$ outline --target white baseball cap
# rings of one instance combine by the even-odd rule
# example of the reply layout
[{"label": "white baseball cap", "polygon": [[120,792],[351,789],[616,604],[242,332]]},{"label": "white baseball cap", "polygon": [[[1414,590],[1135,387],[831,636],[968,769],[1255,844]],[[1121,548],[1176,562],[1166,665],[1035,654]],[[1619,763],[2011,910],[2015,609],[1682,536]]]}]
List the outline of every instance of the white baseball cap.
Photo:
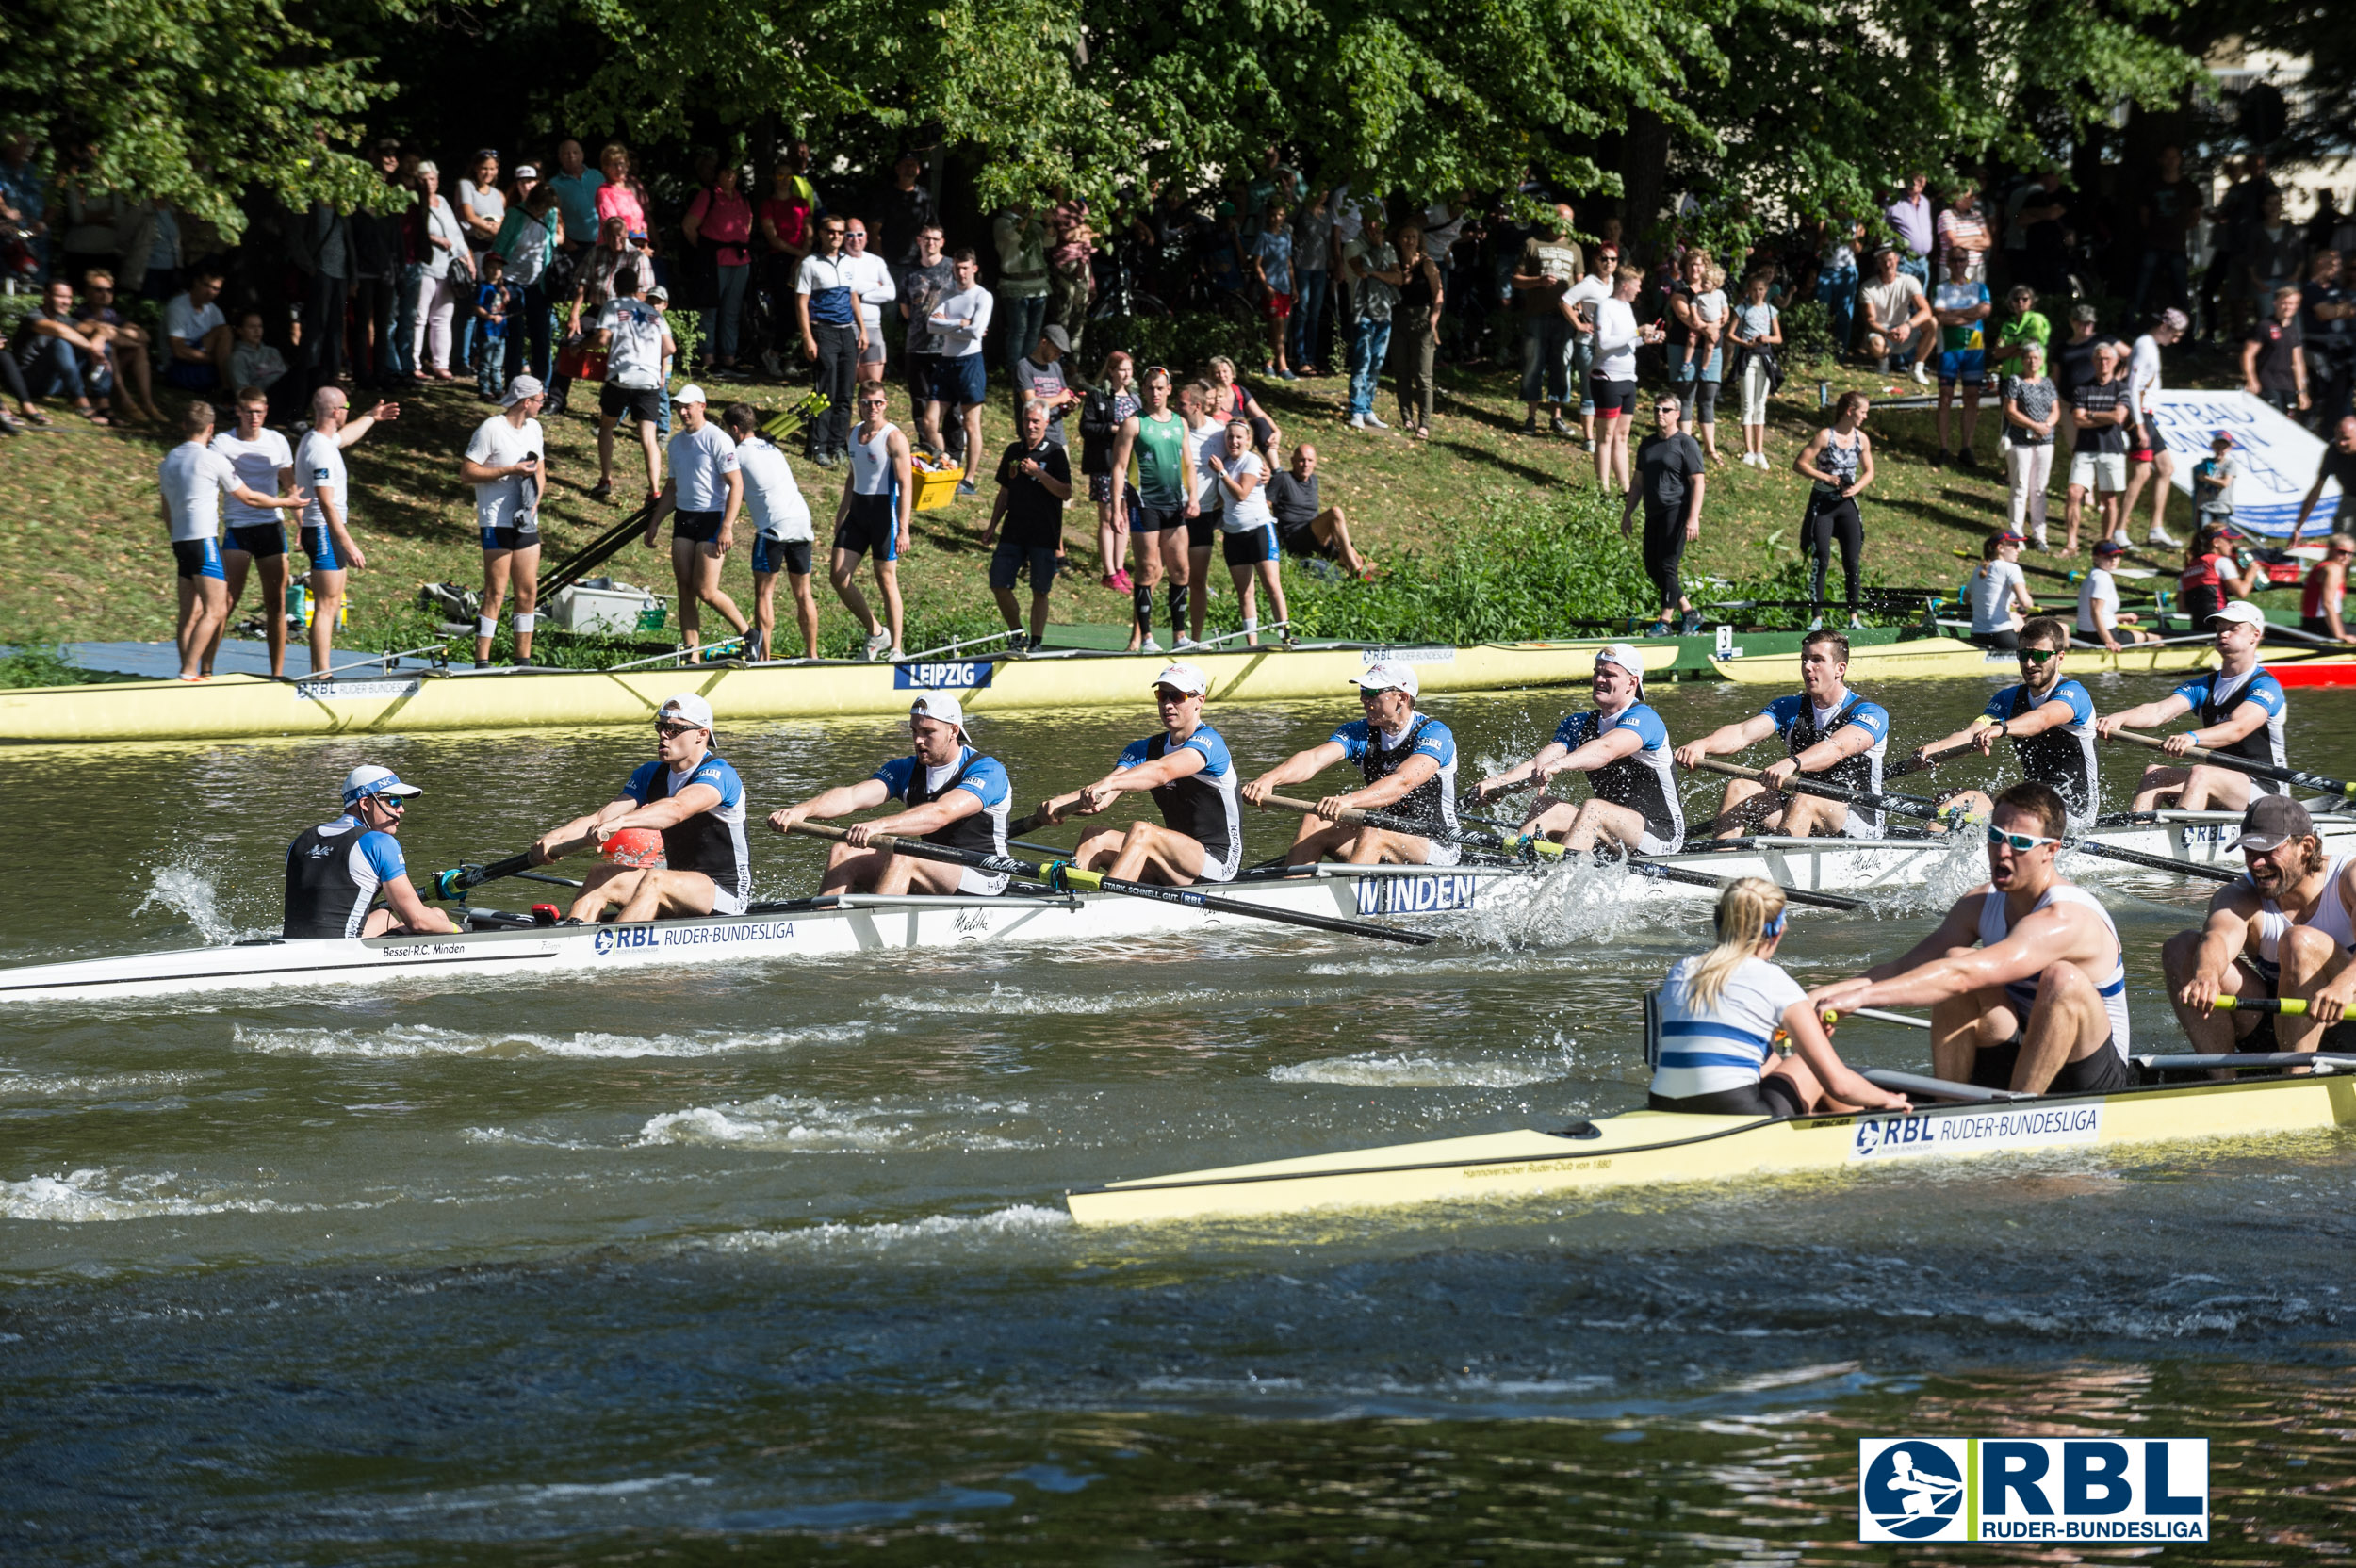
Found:
[{"label": "white baseball cap", "polygon": [[2229,602],[2206,618],[2206,624],[2213,626],[2219,622],[2249,624],[2263,629],[2267,624],[2262,611],[2250,601],[2240,599]]},{"label": "white baseball cap", "polygon": [[1206,675],[1195,664],[1175,661],[1164,667],[1152,683],[1156,687],[1170,687],[1187,694],[1207,694],[1208,684]]},{"label": "white baseball cap", "polygon": [[704,390],[697,385],[691,384],[681,388],[673,398],[674,404],[697,403],[707,403],[708,400]]},{"label": "white baseball cap", "polygon": [[422,792],[420,788],[402,783],[391,769],[379,765],[363,765],[351,770],[344,782],[341,800],[348,806],[370,795],[387,793],[399,796],[414,796]]},{"label": "white baseball cap", "polygon": [[676,695],[666,700],[659,710],[658,719],[673,718],[709,731],[714,727],[714,715],[707,700],[697,694],[688,693]]},{"label": "white baseball cap", "polygon": [[1377,692],[1395,689],[1403,691],[1412,697],[1419,694],[1419,680],[1413,667],[1403,662],[1384,660],[1370,663],[1348,683],[1357,686],[1363,691]]},{"label": "white baseball cap", "polygon": [[511,380],[500,402],[501,407],[511,407],[521,400],[545,395],[545,387],[538,379],[526,375],[520,375]]},{"label": "white baseball cap", "polygon": [[1644,669],[1641,655],[1633,645],[1626,643],[1613,643],[1603,647],[1595,653],[1595,664],[1611,663],[1619,667],[1635,678],[1641,690],[1644,677]]},{"label": "white baseball cap", "polygon": [[961,701],[953,692],[934,691],[919,696],[911,705],[910,717],[925,717],[949,724],[964,738],[967,734]]}]

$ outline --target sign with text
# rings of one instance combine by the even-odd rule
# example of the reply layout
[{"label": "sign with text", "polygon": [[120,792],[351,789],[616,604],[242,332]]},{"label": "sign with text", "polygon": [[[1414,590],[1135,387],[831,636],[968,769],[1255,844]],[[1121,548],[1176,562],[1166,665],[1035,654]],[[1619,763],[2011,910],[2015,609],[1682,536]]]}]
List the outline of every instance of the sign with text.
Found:
[{"label": "sign with text", "polygon": [[2209,1540],[2208,1442],[2204,1439],[2111,1439],[1877,1438],[1859,1440],[1859,1540],[1880,1542],[1948,1541],[2179,1543]]},{"label": "sign with text", "polygon": [[[2209,456],[2212,437],[2220,428],[2233,433],[2236,475],[2229,493],[2237,528],[2266,535],[2288,535],[2302,501],[2317,476],[2326,446],[2323,441],[2271,406],[2243,391],[2165,391],[2158,395],[2155,423],[2175,463],[2174,485],[2190,497],[2193,466]],[[2328,482],[2307,525],[2306,535],[2327,534],[2341,494],[2337,482]]]}]

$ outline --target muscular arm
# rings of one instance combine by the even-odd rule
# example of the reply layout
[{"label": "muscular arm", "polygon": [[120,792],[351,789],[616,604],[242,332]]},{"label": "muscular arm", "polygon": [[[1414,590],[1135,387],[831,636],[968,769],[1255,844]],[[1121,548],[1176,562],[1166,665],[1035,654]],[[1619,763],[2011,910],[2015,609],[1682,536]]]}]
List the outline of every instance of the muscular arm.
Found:
[{"label": "muscular arm", "polygon": [[1339,743],[1331,740],[1297,753],[1245,785],[1240,792],[1243,799],[1253,805],[1263,804],[1268,796],[1285,786],[1306,781],[1345,758],[1345,751]]},{"label": "muscular arm", "polygon": [[981,811],[985,803],[972,790],[960,787],[935,800],[891,816],[858,825],[864,837],[879,833],[910,838],[921,838]]},{"label": "muscular arm", "polygon": [[1794,471],[1807,479],[1829,484],[1835,482],[1833,475],[1819,468],[1816,463],[1828,443],[1829,429],[1819,430],[1795,456],[1793,463]]},{"label": "muscular arm", "polygon": [[1078,791],[1042,802],[1041,812],[1051,823],[1060,823],[1070,814],[1093,815],[1104,810],[1121,793],[1146,792],[1200,773],[1208,760],[1201,751],[1189,747],[1168,752],[1164,757],[1116,769]]},{"label": "muscular arm", "polygon": [[1361,809],[1380,809],[1394,804],[1434,776],[1439,769],[1439,761],[1427,755],[1416,755],[1409,758],[1388,776],[1340,797],[1350,807]]},{"label": "muscular arm", "polygon": [[[1885,976],[1879,967],[1861,979],[1824,989],[1823,1004],[1845,1011],[1861,1006],[1927,1006],[1975,991],[1988,990],[2037,976],[2057,962],[2101,963],[2111,957],[2106,932],[2087,910],[2072,905],[2057,905],[2035,911],[2017,923],[2004,940],[1988,947],[1963,948],[1961,942],[1949,942],[1935,957]],[[1965,941],[1976,935],[1979,905],[1975,896],[1960,903],[1941,926],[1939,937],[1948,936],[1964,909],[1971,912]]]},{"label": "muscular arm", "polygon": [[767,820],[773,830],[782,833],[789,831],[792,825],[806,820],[830,820],[883,804],[891,798],[884,782],[871,777],[854,784],[833,787],[795,805],[772,813]]},{"label": "muscular arm", "polygon": [[2189,732],[2187,739],[2194,744],[2209,749],[2217,749],[2231,745],[2262,728],[2270,719],[2266,710],[2256,702],[2239,703],[2225,720],[2213,727]]},{"label": "muscular arm", "polygon": [[1563,771],[1592,771],[1630,755],[1643,748],[1643,740],[1633,728],[1613,729],[1564,754],[1552,763],[1535,769],[1542,780],[1550,781],[1553,776]]},{"label": "muscular arm", "polygon": [[2166,697],[2098,718],[2097,732],[2102,739],[2109,740],[2121,728],[2141,729],[2167,723],[2190,710],[2191,703],[2180,694],[2172,694]]},{"label": "muscular arm", "polygon": [[897,542],[899,553],[906,556],[910,540],[915,486],[912,472],[912,451],[906,435],[895,427],[887,443],[888,455],[893,470],[897,499]]},{"label": "muscular arm", "polygon": [[1795,764],[1798,772],[1811,774],[1826,771],[1843,760],[1870,750],[1878,739],[1860,725],[1851,723],[1789,760]]},{"label": "muscular arm", "polygon": [[1691,769],[1703,758],[1734,754],[1768,738],[1775,732],[1775,720],[1762,713],[1736,723],[1724,726],[1677,750],[1674,755],[1679,766]]},{"label": "muscular arm", "polygon": [[2178,1000],[2206,1015],[2222,992],[2222,981],[2237,958],[2251,945],[2252,923],[2259,911],[2259,899],[2254,890],[2246,886],[2231,886],[2220,890],[2209,903],[2191,975],[2178,992]]},{"label": "muscular arm", "polygon": [[1475,791],[1478,797],[1484,800],[1509,792],[1538,776],[1542,771],[1550,771],[1552,765],[1569,754],[1569,748],[1557,742],[1550,742],[1531,758],[1502,773],[1481,781]]}]

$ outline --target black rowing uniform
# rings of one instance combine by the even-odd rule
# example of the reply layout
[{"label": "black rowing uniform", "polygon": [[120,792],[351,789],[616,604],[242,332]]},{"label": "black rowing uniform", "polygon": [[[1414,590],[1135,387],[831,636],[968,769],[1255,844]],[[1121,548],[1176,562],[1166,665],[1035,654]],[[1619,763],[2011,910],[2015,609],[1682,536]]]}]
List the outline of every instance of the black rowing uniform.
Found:
[{"label": "black rowing uniform", "polygon": [[283,935],[287,939],[357,938],[380,887],[406,878],[405,858],[393,834],[366,828],[355,816],[348,814],[305,831],[291,843],[286,861]]},{"label": "black rowing uniform", "polygon": [[1672,768],[1673,755],[1665,725],[1650,705],[1637,702],[1611,717],[1595,710],[1567,716],[1559,725],[1552,742],[1573,751],[1612,730],[1631,729],[1640,737],[1641,748],[1588,773],[1589,786],[1594,797],[1638,811],[1645,823],[1637,850],[1648,855],[1676,853],[1681,846],[1685,825],[1676,779]]},{"label": "black rowing uniform", "polygon": [[[940,799],[961,788],[982,802],[982,809],[924,836],[923,841],[974,853],[1006,857],[1007,824],[1012,793],[1009,776],[1001,762],[967,745],[954,763],[929,769],[914,755],[884,763],[872,776],[886,785],[889,796],[912,808]],[[970,868],[965,868],[957,890],[990,896],[1005,890],[1008,876]]]},{"label": "black rowing uniform", "polygon": [[1223,739],[1212,726],[1203,723],[1186,739],[1173,743],[1167,731],[1131,743],[1117,760],[1115,771],[1123,771],[1178,751],[1194,750],[1205,760],[1195,774],[1154,788],[1150,793],[1162,813],[1165,827],[1202,843],[1204,853],[1201,882],[1232,881],[1239,868],[1241,849],[1240,811],[1235,766]]},{"label": "black rowing uniform", "polygon": [[2025,683],[1999,690],[1984,710],[1984,716],[2001,723],[2024,716],[2053,701],[2068,703],[2072,716],[2066,723],[2037,735],[2010,737],[2025,778],[2053,787],[2065,802],[2070,826],[2076,831],[2090,826],[2099,806],[2099,777],[2096,749],[2096,711],[2089,695],[2077,680],[2065,678],[2040,697]]},{"label": "black rowing uniform", "polygon": [[749,848],[745,833],[745,795],[733,766],[709,754],[695,767],[683,773],[671,770],[659,759],[639,766],[626,784],[623,794],[639,806],[672,797],[695,783],[707,784],[720,792],[719,804],[663,829],[665,863],[670,870],[700,872],[714,885],[713,914],[742,914],[750,899]]},{"label": "black rowing uniform", "polygon": [[[1880,792],[1890,722],[1887,710],[1845,690],[1841,700],[1828,708],[1818,708],[1805,692],[1774,700],[1760,713],[1771,719],[1785,741],[1788,755],[1794,758],[1842,729],[1855,726],[1873,737],[1873,745],[1808,777],[1866,794]],[[1878,839],[1884,828],[1883,812],[1854,806],[1846,813],[1842,832],[1846,838]]]},{"label": "black rowing uniform", "polygon": [[[1357,761],[1368,785],[1389,776],[1414,756],[1429,756],[1438,766],[1432,776],[1381,810],[1385,814],[1432,825],[1452,836],[1459,829],[1455,808],[1457,751],[1450,729],[1430,715],[1415,714],[1399,733],[1379,732],[1364,718],[1342,724],[1329,739],[1342,749],[1346,760]],[[1426,865],[1455,865],[1461,860],[1461,845],[1451,838],[1427,837]]]}]

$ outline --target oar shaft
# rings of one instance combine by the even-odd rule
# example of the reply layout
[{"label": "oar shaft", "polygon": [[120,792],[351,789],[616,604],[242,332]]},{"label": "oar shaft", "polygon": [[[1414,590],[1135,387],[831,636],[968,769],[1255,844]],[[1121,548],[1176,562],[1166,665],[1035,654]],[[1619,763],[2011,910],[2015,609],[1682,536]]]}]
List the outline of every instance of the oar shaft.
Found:
[{"label": "oar shaft", "polygon": [[528,851],[484,866],[454,868],[434,874],[429,887],[419,887],[420,896],[443,900],[459,898],[467,890],[490,881],[510,877],[528,871],[532,867],[532,853]]},{"label": "oar shaft", "polygon": [[[2252,760],[2191,744],[2182,752],[2173,754],[2191,761],[2224,768],[2345,797],[2356,797],[2356,783],[2294,769],[2278,767]],[[2156,751],[2166,751],[2168,739],[2123,729],[2116,730],[2112,737]]]},{"label": "oar shaft", "polygon": [[[1784,792],[1813,794],[1864,808],[1926,820],[1939,820],[1941,808],[1929,803],[1898,796],[1871,793],[1824,782],[1797,774],[1777,788]],[[1696,769],[1758,783],[1766,784],[1761,771],[1705,757],[1694,763]]]},{"label": "oar shaft", "polygon": [[2224,993],[2212,1004],[2216,1010],[2276,1014],[2283,1016],[2303,1017],[2309,1012],[2309,1002],[2296,998],[2245,998]]},{"label": "oar shaft", "polygon": [[[1378,810],[1346,807],[1335,821],[1513,855],[1527,849],[1541,858],[1560,858],[1563,854],[1562,846],[1535,837],[1475,829],[1449,829],[1439,824],[1429,824]],[[1264,805],[1306,815],[1323,815],[1317,802],[1270,794]]]}]

